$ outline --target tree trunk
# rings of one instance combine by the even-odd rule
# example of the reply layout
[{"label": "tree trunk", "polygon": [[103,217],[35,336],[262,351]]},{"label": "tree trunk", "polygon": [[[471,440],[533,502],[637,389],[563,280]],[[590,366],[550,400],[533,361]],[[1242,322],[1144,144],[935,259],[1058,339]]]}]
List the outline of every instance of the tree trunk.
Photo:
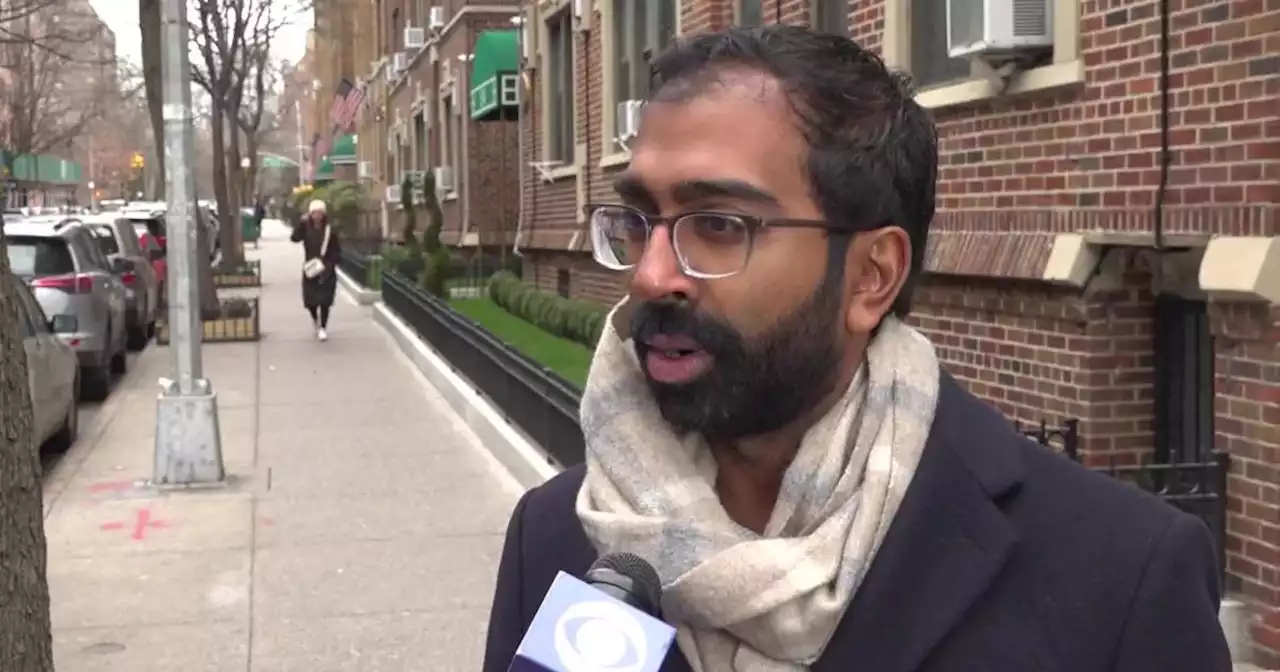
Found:
[{"label": "tree trunk", "polygon": [[[139,0],[139,23],[141,39],[145,94],[152,130],[152,136],[155,147],[155,165],[158,175],[164,176],[164,148],[163,95],[161,63],[161,21],[159,0]],[[149,190],[148,197],[157,200],[164,200],[164,182],[162,178],[153,182],[154,190]]]},{"label": "tree trunk", "polygon": [[223,226],[220,230],[220,239],[222,250],[222,266],[227,269],[237,268],[244,265],[243,235],[241,229],[241,201],[239,193],[240,172],[239,143],[240,132],[235,116],[238,105],[231,105],[225,110],[218,110],[219,116],[227,122],[222,137],[223,156],[221,162],[215,164],[215,169],[222,168],[224,173],[223,190],[228,203],[227,212],[231,221],[229,226]]},{"label": "tree trunk", "polygon": [[3,224],[0,220],[0,522],[4,529],[0,537],[0,670],[7,672],[53,672],[53,665],[49,593],[46,575],[46,544],[43,525],[41,471],[38,450],[33,444],[33,417],[26,358],[17,316],[16,297],[7,279],[10,272],[3,232]]}]

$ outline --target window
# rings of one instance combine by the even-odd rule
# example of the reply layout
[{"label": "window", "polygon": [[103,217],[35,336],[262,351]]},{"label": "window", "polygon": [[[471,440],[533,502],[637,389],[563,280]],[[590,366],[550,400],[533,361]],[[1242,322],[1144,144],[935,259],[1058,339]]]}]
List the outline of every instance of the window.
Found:
[{"label": "window", "polygon": [[556,283],[558,296],[565,298],[569,298],[570,294],[570,287],[571,279],[570,272],[565,269],[557,269],[557,279]]},{"label": "window", "polygon": [[454,149],[455,141],[453,121],[454,117],[453,96],[447,96],[442,99],[441,140],[440,166],[454,167],[453,161],[455,154]]},{"label": "window", "polygon": [[415,150],[415,169],[420,170],[426,170],[430,168],[428,157],[429,155],[428,146],[428,136],[426,122],[426,112],[424,111],[414,116],[414,120],[413,124],[414,128]]},{"label": "window", "polygon": [[43,276],[75,273],[76,267],[69,249],[64,241],[59,238],[31,237],[13,237],[8,239],[7,252],[8,260],[13,273],[18,276],[26,278]]},{"label": "window", "polygon": [[910,71],[917,87],[929,87],[969,78],[971,70],[970,62],[966,59],[957,59],[948,57],[948,45],[946,16],[948,0],[910,0],[911,32]]},{"label": "window", "polygon": [[822,32],[846,36],[850,36],[849,25],[850,21],[849,16],[850,7],[849,0],[815,0],[813,7],[813,19],[812,24],[815,29]]},{"label": "window", "polygon": [[91,225],[89,229],[103,254],[108,255],[112,255],[120,253],[120,248],[116,240],[110,225]]},{"label": "window", "polygon": [[566,9],[553,17],[548,23],[549,66],[547,75],[550,94],[549,106],[547,111],[550,131],[547,141],[548,159],[567,164],[574,164],[574,128],[575,122],[574,103],[573,39],[571,13]]},{"label": "window", "polygon": [[[642,100],[648,97],[651,77],[650,61],[674,40],[676,29],[676,15],[677,9],[675,0],[614,0],[613,31],[614,47],[617,53],[615,78],[614,103],[630,100]],[[744,4],[755,3],[757,15],[760,15],[760,0],[743,0]]]},{"label": "window", "polygon": [[739,0],[737,21],[740,26],[760,26],[763,22],[763,11],[762,0]]}]

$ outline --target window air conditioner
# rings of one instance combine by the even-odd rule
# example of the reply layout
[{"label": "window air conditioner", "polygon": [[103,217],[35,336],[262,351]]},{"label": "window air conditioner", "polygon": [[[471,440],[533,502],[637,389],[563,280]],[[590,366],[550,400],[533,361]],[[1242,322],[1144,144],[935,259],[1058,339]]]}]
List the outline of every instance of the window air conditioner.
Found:
[{"label": "window air conditioner", "polygon": [[434,6],[429,9],[428,28],[437,31],[443,29],[445,25],[445,12],[444,7],[438,6]]},{"label": "window air conditioner", "polygon": [[398,74],[402,73],[408,69],[409,65],[409,57],[408,52],[395,52],[393,59],[393,70]]},{"label": "window air conditioner", "polygon": [[407,179],[416,190],[421,186],[424,176],[425,171],[417,170],[407,170],[402,172],[401,177],[401,185]]},{"label": "window air conditioner", "polygon": [[390,185],[385,188],[384,195],[385,201],[389,203],[399,203],[401,199],[400,186],[398,185]]},{"label": "window air conditioner", "polygon": [[442,166],[434,168],[436,187],[437,191],[447,193],[455,191],[454,176],[452,167],[447,166]]},{"label": "window air conditioner", "polygon": [[369,179],[373,177],[372,162],[370,161],[360,161],[358,164],[358,178],[363,179]]},{"label": "window air conditioner", "polygon": [[1015,56],[1024,52],[1044,50],[1053,46],[1052,3],[1056,0],[946,0],[946,13],[949,56],[953,58],[1003,56]]},{"label": "window air conditioner", "polygon": [[637,100],[627,100],[619,103],[617,107],[617,135],[619,139],[628,140],[636,136],[639,130],[640,118],[643,101]]},{"label": "window air conditioner", "polygon": [[424,28],[410,26],[404,29],[403,38],[404,45],[406,49],[420,49],[426,45],[426,32]]}]

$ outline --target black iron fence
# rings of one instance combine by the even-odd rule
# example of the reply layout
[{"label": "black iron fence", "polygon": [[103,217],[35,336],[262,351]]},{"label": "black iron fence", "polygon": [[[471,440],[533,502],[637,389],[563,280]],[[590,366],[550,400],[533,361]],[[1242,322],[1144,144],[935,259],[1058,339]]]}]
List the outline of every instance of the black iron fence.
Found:
[{"label": "black iron fence", "polygon": [[[1154,460],[1139,465],[1118,465],[1113,462],[1093,469],[1130,483],[1157,496],[1166,502],[1203,520],[1215,538],[1220,568],[1225,569],[1225,551],[1227,531],[1227,504],[1226,495],[1230,463],[1229,455],[1222,451],[1211,451],[1210,457],[1204,460],[1176,461],[1159,458],[1169,453],[1156,451]],[[1043,420],[1037,425],[1014,424],[1022,434],[1078,462],[1082,459],[1080,448],[1079,419],[1069,418],[1055,427]]]},{"label": "black iron fence", "polygon": [[[561,467],[580,463],[585,457],[584,441],[578,421],[579,391],[558,375],[532,361],[394,271],[383,274],[382,289],[384,302],[441,354],[446,361],[552,457]],[[1092,468],[1142,488],[1174,506],[1203,520],[1215,536],[1221,567],[1225,567],[1226,517],[1226,493],[1230,456],[1216,451],[1207,461],[1153,462],[1136,465],[1110,465]],[[1070,417],[1057,426],[1044,421],[1034,425],[1017,424],[1018,432],[1078,462],[1082,461],[1079,421]],[[343,269],[359,278],[365,261],[346,254]]]},{"label": "black iron fence", "polygon": [[383,298],[388,308],[395,312],[440,354],[452,368],[463,376],[514,424],[547,452],[559,466],[569,466],[585,460],[584,440],[578,422],[579,393],[570,383],[544,367],[530,360],[397,273],[389,272],[383,276],[382,286]]}]

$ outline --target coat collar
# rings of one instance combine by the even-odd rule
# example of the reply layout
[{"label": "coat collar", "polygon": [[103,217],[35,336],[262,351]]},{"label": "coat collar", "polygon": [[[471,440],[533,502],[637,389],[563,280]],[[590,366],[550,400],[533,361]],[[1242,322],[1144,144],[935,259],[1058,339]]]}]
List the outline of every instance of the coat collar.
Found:
[{"label": "coat collar", "polygon": [[1018,537],[998,505],[1001,498],[1015,493],[1025,474],[1014,431],[1000,414],[962,389],[956,381],[944,372],[933,426],[917,471],[879,552],[825,652],[813,669],[817,672],[844,670],[854,660],[859,668],[881,672],[912,672],[922,665],[934,647],[960,622],[968,608],[982,595],[1001,570]]}]

